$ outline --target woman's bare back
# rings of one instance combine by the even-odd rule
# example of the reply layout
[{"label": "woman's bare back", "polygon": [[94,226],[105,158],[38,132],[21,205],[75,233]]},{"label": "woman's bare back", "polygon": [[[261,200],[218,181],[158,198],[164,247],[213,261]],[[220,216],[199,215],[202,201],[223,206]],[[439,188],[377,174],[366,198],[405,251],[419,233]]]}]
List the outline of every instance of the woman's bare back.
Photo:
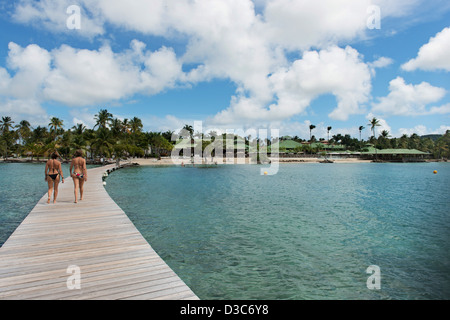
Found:
[{"label": "woman's bare back", "polygon": [[[83,200],[84,182],[87,181],[87,176],[86,161],[81,157],[76,157],[71,161],[70,170],[71,175],[74,183],[74,187],[75,203],[79,202],[78,201],[77,189],[79,189],[80,195],[80,200]],[[73,174],[72,172],[73,169]]]},{"label": "woman's bare back", "polygon": [[81,158],[82,157],[77,157],[72,160],[70,170],[72,173],[72,169],[75,174],[77,173],[83,175],[83,176],[86,175],[86,163],[85,159]]}]

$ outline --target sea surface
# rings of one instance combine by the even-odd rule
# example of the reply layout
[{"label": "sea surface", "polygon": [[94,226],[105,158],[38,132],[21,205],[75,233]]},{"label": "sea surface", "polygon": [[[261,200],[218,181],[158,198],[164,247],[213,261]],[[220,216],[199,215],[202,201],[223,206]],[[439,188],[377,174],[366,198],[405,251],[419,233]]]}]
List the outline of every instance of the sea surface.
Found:
[{"label": "sea surface", "polygon": [[[336,164],[283,164],[276,175],[260,175],[260,165],[223,165],[210,168],[188,167],[136,167],[115,171],[106,180],[108,193],[126,213],[155,250],[201,299],[297,299],[450,299],[450,163],[414,163],[402,164],[378,163]],[[3,221],[14,225],[21,221],[46,191],[41,169],[29,164],[0,164],[0,200],[1,240],[11,228],[3,228]],[[373,284],[380,284],[380,289],[373,288]]]},{"label": "sea surface", "polygon": [[[201,299],[450,299],[450,165],[445,163],[397,164],[362,163],[358,164],[286,164],[273,176],[260,176],[260,165],[225,165],[213,168],[149,167],[132,168],[115,172],[108,177],[106,187],[111,196],[124,210],[156,251]],[[366,273],[368,267],[374,265],[379,268],[380,289],[368,289],[367,280],[373,273]],[[376,283],[372,278],[368,287]]]}]

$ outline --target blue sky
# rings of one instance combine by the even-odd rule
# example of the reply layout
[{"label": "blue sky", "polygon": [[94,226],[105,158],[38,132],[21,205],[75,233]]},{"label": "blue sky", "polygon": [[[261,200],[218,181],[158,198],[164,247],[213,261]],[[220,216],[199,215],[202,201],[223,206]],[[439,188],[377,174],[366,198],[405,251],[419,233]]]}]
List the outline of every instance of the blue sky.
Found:
[{"label": "blue sky", "polygon": [[[326,127],[332,126],[331,134],[348,134],[359,137],[358,126],[366,126],[363,138],[370,134],[367,123],[375,115],[383,124],[377,131],[388,130],[391,135],[443,133],[450,128],[450,6],[447,1],[323,0],[198,0],[137,0],[130,2],[115,0],[37,0],[0,1],[0,116],[11,116],[16,123],[23,119],[29,120],[33,126],[46,125],[53,116],[63,119],[66,129],[83,122],[88,127],[93,127],[93,116],[101,109],[106,109],[121,119],[137,116],[143,120],[145,130],[161,131],[178,129],[195,121],[203,121],[204,130],[229,130],[270,128],[279,129],[281,135],[296,135],[308,139],[310,123],[316,125],[315,136],[326,138]],[[372,8],[380,9],[380,29],[370,29],[367,24],[374,18]],[[79,19],[79,28],[69,29],[66,22]],[[80,14],[66,11],[72,4],[80,8]]]}]

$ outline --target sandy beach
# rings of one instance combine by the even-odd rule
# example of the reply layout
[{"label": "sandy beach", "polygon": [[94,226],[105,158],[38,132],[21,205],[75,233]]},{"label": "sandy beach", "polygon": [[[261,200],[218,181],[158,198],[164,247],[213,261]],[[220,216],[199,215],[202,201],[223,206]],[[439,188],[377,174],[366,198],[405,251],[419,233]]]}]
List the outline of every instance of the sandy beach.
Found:
[{"label": "sandy beach", "polygon": [[[185,164],[190,164],[190,159],[180,159],[175,161],[170,158],[161,158],[161,160],[155,159],[148,159],[137,158],[129,160],[130,162],[145,166],[146,165],[181,165],[181,161]],[[271,161],[277,162],[277,160],[280,164],[299,163],[319,163],[325,159],[321,158],[281,158],[275,159],[271,158]],[[356,158],[350,158],[346,159],[331,159],[335,163],[369,163],[373,161],[369,160],[364,160]],[[245,164],[249,164],[249,158],[245,158]],[[211,164],[210,160],[207,164]],[[225,160],[222,164],[226,164]],[[240,160],[239,163],[244,164]],[[238,163],[236,160],[235,162],[237,165]]]}]

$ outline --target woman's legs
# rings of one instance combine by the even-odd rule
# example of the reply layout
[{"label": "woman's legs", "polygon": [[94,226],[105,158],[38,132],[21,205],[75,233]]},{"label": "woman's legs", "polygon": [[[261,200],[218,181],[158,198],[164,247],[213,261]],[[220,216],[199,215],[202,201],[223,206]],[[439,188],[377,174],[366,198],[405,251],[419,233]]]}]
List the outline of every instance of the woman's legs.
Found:
[{"label": "woman's legs", "polygon": [[84,184],[85,180],[84,182],[84,179],[79,179],[79,183],[80,195],[80,200],[83,200]]},{"label": "woman's legs", "polygon": [[78,179],[75,175],[72,177],[74,184],[74,191],[75,201],[73,202],[77,203],[78,202],[77,197],[77,193],[79,186],[79,177]]},{"label": "woman's legs", "polygon": [[58,175],[59,176],[55,179],[54,184],[54,190],[53,203],[56,203],[56,201],[58,194],[58,187],[60,180],[60,176]]},{"label": "woman's legs", "polygon": [[49,177],[47,177],[48,189],[48,198],[47,202],[49,205],[51,198],[51,196],[53,192],[54,184],[53,180]]}]

